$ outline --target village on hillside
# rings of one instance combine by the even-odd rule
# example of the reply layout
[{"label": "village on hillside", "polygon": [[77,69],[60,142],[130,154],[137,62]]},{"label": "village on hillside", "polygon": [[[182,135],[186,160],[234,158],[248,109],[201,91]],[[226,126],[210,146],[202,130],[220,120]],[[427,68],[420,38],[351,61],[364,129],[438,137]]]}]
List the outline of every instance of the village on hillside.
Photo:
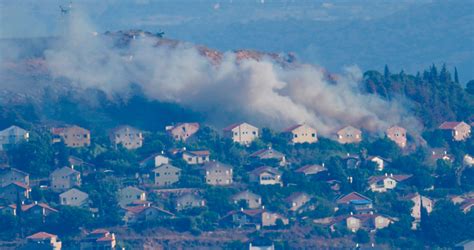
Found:
[{"label": "village on hillside", "polygon": [[[257,127],[245,122],[233,124],[219,131],[200,123],[175,123],[157,132],[149,132],[127,125],[117,127],[104,134],[95,134],[79,125],[37,126],[29,130],[13,125],[0,131],[0,203],[2,247],[25,249],[128,249],[136,247],[140,240],[153,240],[153,230],[164,230],[163,239],[157,238],[152,248],[179,243],[181,237],[165,238],[166,232],[172,231],[184,235],[180,246],[186,248],[186,237],[215,235],[213,241],[195,244],[216,244],[231,249],[314,248],[318,246],[361,247],[397,246],[403,248],[403,242],[395,242],[399,237],[409,246],[415,242],[414,237],[438,223],[431,214],[438,208],[466,220],[473,218],[474,195],[472,174],[474,161],[467,148],[472,145],[471,124],[460,121],[447,121],[428,133],[427,144],[422,144],[405,128],[395,125],[386,129],[384,137],[378,137],[350,125],[335,131],[331,138],[320,136],[317,129],[307,124],[297,124],[281,131]],[[444,147],[433,147],[433,141],[441,141]],[[330,239],[325,243],[320,239]]]}]

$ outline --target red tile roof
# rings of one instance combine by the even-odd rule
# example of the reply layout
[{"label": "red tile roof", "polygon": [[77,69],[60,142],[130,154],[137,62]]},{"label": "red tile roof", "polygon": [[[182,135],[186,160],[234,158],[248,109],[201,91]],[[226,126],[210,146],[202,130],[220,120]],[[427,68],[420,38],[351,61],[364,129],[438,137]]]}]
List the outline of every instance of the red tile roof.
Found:
[{"label": "red tile roof", "polygon": [[251,171],[251,174],[259,175],[265,172],[269,172],[276,175],[281,175],[281,173],[278,169],[268,166],[261,166]]},{"label": "red tile roof", "polygon": [[467,200],[463,201],[462,205],[459,207],[463,210],[469,209],[470,207],[474,206],[474,199],[465,199]]},{"label": "red tile roof", "polygon": [[316,170],[320,172],[324,171],[327,169],[321,165],[315,164],[310,164],[301,167],[296,170],[295,171],[295,172],[300,173],[306,173],[312,170],[312,169],[316,171]]},{"label": "red tile roof", "polygon": [[298,125],[294,125],[283,130],[283,132],[290,132],[297,128],[301,127],[303,124],[296,124]]},{"label": "red tile roof", "polygon": [[99,228],[100,229],[96,229],[91,232],[91,234],[105,234],[110,232],[108,230]]},{"label": "red tile roof", "polygon": [[242,124],[244,123],[242,122],[240,123],[235,123],[228,126],[223,129],[223,131],[230,131],[235,128],[241,125]]},{"label": "red tile roof", "polygon": [[369,198],[359,193],[355,192],[352,192],[348,194],[340,197],[340,198],[337,199],[336,203],[339,204],[346,204],[354,200],[363,200],[372,201]]},{"label": "red tile roof", "polygon": [[39,232],[37,233],[36,233],[27,237],[27,239],[40,240],[49,239],[55,237],[57,237],[57,235],[51,234],[44,232]]},{"label": "red tile roof", "polygon": [[[59,211],[49,206],[48,204],[44,203],[40,203],[34,204],[34,203],[32,204],[22,205],[22,211],[27,211],[32,208],[36,206],[40,206],[40,207],[54,212],[58,212]],[[16,206],[15,207],[16,209]]]},{"label": "red tile roof", "polygon": [[208,156],[210,155],[210,151],[208,150],[199,150],[197,151],[186,151],[183,153],[187,153],[197,156]]},{"label": "red tile roof", "polygon": [[386,175],[388,176],[382,175],[384,176],[374,176],[370,177],[368,181],[370,185],[371,184],[376,183],[385,179],[390,178],[398,182],[404,181],[405,180],[413,176],[411,175]]},{"label": "red tile roof", "polygon": [[439,127],[439,129],[447,129],[451,130],[453,129],[461,123],[462,122],[443,122]]},{"label": "red tile roof", "polygon": [[28,187],[30,186],[28,186],[21,182],[13,182],[12,184],[17,186],[26,190],[31,188]]},{"label": "red tile roof", "polygon": [[114,237],[113,238],[110,234],[109,236],[105,236],[98,239],[95,241],[100,242],[113,241],[115,240]]}]

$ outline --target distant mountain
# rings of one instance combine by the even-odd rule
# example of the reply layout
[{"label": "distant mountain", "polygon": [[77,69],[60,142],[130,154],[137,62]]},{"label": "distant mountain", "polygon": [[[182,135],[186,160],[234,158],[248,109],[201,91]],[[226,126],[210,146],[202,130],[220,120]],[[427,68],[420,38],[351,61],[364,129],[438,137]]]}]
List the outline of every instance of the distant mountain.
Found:
[{"label": "distant mountain", "polygon": [[440,64],[445,62],[452,69],[455,65],[463,76],[461,81],[466,82],[474,77],[474,1],[437,1],[411,5],[407,8],[402,8],[386,15],[372,16],[366,20],[362,18],[348,19],[337,18],[325,20],[314,20],[307,18],[286,17],[257,19],[244,22],[240,20],[210,23],[198,20],[167,26],[166,31],[174,37],[187,40],[225,50],[236,48],[250,48],[268,51],[293,51],[304,60],[322,65],[332,70],[339,70],[342,66],[355,64],[365,70],[377,68],[381,69],[386,63],[394,70],[403,70],[413,73],[434,63]]}]

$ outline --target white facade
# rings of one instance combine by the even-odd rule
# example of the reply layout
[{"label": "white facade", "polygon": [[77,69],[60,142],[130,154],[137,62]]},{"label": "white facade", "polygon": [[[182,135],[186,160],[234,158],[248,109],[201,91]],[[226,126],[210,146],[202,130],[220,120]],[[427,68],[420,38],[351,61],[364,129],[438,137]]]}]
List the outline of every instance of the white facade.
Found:
[{"label": "white facade", "polygon": [[69,190],[60,194],[59,196],[61,205],[75,206],[79,207],[84,206],[87,204],[89,198],[88,194],[77,189],[73,188]]}]

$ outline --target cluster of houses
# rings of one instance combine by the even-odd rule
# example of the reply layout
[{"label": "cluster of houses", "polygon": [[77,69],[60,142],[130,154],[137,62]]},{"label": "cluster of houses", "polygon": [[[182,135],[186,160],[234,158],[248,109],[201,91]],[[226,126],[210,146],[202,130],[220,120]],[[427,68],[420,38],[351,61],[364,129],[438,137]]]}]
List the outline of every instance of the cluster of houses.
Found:
[{"label": "cluster of houses", "polygon": [[[203,207],[207,204],[202,195],[202,190],[194,188],[173,188],[182,178],[183,169],[173,165],[173,160],[183,160],[191,168],[198,170],[204,183],[210,186],[234,186],[234,167],[212,159],[210,151],[206,149],[198,150],[188,150],[181,148],[153,154],[139,162],[139,168],[147,170],[138,177],[139,181],[137,186],[123,186],[118,192],[118,205],[122,208],[123,220],[127,224],[172,217],[184,210]],[[240,209],[232,211],[220,219],[224,225],[231,225],[236,228],[260,228],[289,224],[291,220],[287,216],[317,209],[313,197],[305,192],[295,192],[283,200],[287,205],[288,213],[284,214],[266,209],[261,196],[246,188],[240,188],[239,192],[233,195],[228,202],[238,205]],[[30,174],[8,166],[2,166],[0,170],[0,199],[7,205],[0,207],[0,213],[16,216],[17,204],[21,203],[21,210],[24,215],[43,220],[48,216],[59,212],[52,205],[31,200]],[[335,210],[349,211],[339,216],[315,220],[315,223],[327,225],[334,229],[340,225],[354,232],[360,229],[375,230],[386,227],[398,219],[378,213],[372,200],[361,194],[354,192],[340,196],[335,202]],[[50,173],[48,188],[57,194],[57,205],[81,207],[96,211],[89,199],[89,195],[81,189],[81,173],[74,166],[89,164],[76,157],[70,156],[69,165],[58,168]],[[273,166],[262,165],[248,172],[249,185],[275,185],[284,186],[281,169],[289,164],[285,155],[271,147],[267,147],[250,154],[249,158],[261,162],[276,162]],[[91,143],[91,135],[89,130],[74,125],[51,129],[52,143],[62,142],[65,146],[73,148],[88,147]],[[131,150],[142,147],[144,142],[143,132],[130,126],[121,126],[112,130],[109,137],[113,145],[121,145],[125,148]],[[248,146],[260,136],[259,128],[244,122],[231,125],[223,129],[223,135],[236,143]],[[391,192],[413,176],[409,175],[387,173],[371,177],[366,181],[371,192]],[[318,143],[317,130],[306,124],[299,124],[283,130],[290,143]],[[81,243],[81,249],[98,249],[97,246],[115,246],[115,235],[103,229],[92,231]],[[0,132],[0,150],[4,150],[29,139],[29,132],[16,126],[12,126]],[[180,123],[164,128],[170,137],[178,141],[186,141],[198,132],[200,127],[199,123]],[[470,136],[470,125],[463,122],[445,122],[438,127],[455,141],[464,140]],[[425,207],[428,212],[432,212],[434,201],[429,198],[416,193],[400,198],[413,201],[412,215],[415,220],[413,228],[419,224],[421,207]],[[56,235],[42,232],[27,237],[27,246],[49,245],[53,249],[61,249],[61,244]],[[336,132],[335,139],[342,144],[362,142],[362,131],[350,125]],[[407,131],[398,125],[386,129],[386,136],[402,148],[407,147]],[[293,170],[297,174],[308,177],[327,172],[327,166],[323,163],[305,165]],[[460,204],[463,212],[468,213],[474,204],[474,196],[466,195],[452,198],[453,203]],[[173,203],[171,208],[148,201],[147,196],[152,192],[162,199]],[[367,158],[376,164],[377,170],[384,171],[385,164],[390,164],[390,160],[377,156]],[[359,156],[346,155],[347,168],[357,168],[361,161]],[[333,190],[338,190],[338,180],[327,181]],[[448,152],[437,153],[433,152],[433,157],[449,157]],[[472,157],[467,155],[464,160],[472,165]]]}]

